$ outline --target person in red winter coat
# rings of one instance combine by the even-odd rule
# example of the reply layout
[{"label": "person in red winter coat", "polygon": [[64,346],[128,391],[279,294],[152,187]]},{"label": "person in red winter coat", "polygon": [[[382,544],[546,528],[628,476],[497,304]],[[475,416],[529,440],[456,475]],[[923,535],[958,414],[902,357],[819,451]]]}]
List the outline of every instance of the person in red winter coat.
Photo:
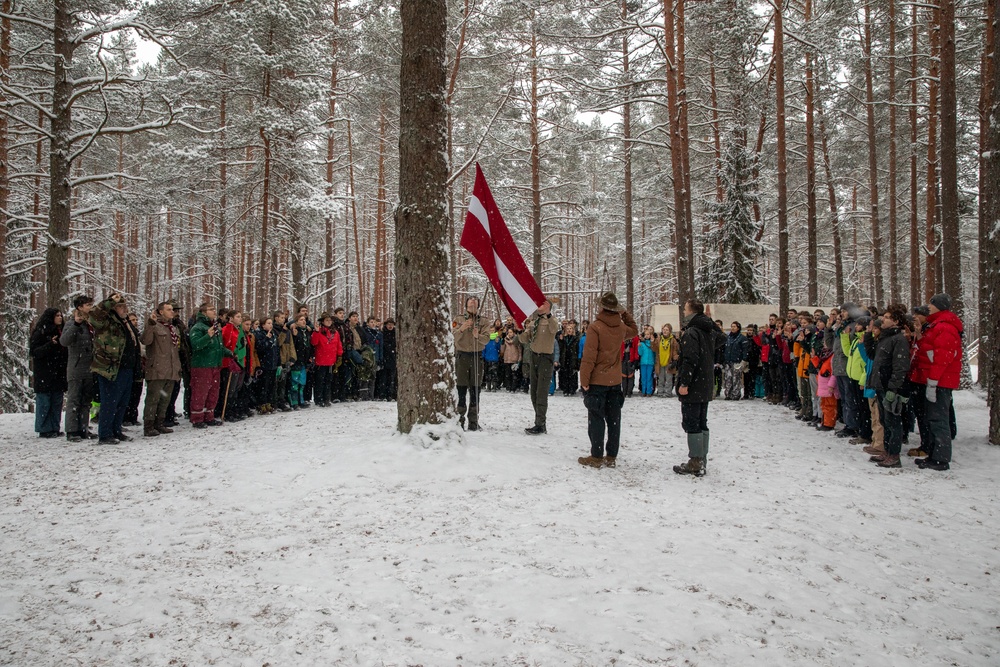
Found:
[{"label": "person in red winter coat", "polygon": [[623,394],[627,397],[632,396],[635,384],[635,371],[638,366],[639,358],[639,349],[640,339],[638,335],[624,341],[621,348],[622,370],[622,388]]},{"label": "person in red winter coat", "polygon": [[333,329],[333,317],[328,313],[323,313],[319,319],[320,328],[312,333],[311,340],[315,356],[315,405],[324,407],[330,405],[330,397],[332,386],[334,368],[343,357],[344,349],[340,337],[339,332]]},{"label": "person in red winter coat", "polygon": [[924,446],[929,456],[915,461],[922,469],[949,470],[952,453],[952,440],[950,419],[952,391],[959,388],[962,365],[963,346],[962,342],[963,326],[961,321],[951,310],[951,298],[946,294],[940,294],[933,296],[928,307],[930,313],[915,356],[915,370],[911,378],[917,384],[925,383],[924,419],[928,430],[928,438]]}]

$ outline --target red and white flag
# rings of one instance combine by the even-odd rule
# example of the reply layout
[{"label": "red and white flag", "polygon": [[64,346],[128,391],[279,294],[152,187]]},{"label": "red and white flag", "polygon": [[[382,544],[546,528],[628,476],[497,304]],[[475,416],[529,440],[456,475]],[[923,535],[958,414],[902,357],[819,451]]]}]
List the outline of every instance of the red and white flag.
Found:
[{"label": "red and white flag", "polygon": [[477,259],[500,298],[519,325],[545,301],[545,297],[527,266],[494,200],[482,171],[477,162],[475,181],[460,245],[465,248]]}]

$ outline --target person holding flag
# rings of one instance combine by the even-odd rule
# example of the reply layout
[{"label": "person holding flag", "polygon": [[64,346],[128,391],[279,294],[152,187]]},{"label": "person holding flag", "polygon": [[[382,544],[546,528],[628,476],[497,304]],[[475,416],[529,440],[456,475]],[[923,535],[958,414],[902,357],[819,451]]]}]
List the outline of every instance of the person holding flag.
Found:
[{"label": "person holding flag", "polygon": [[552,300],[546,299],[523,324],[523,330],[519,336],[520,342],[531,349],[531,362],[529,368],[530,395],[535,414],[535,423],[533,427],[526,428],[525,432],[530,435],[546,434],[546,420],[549,388],[553,372],[555,339],[560,327],[556,319],[551,316]]},{"label": "person holding flag", "polygon": [[[525,332],[522,342],[529,343],[539,362],[532,364],[532,394],[536,412],[536,425],[526,430],[530,434],[544,433],[547,392],[553,366],[554,338],[559,323],[551,319],[551,302],[546,299],[527,266],[497,206],[481,169],[477,163],[475,181],[460,245],[471,253],[479,263],[500,300],[516,322],[524,324]],[[459,404],[460,423],[464,426],[467,393],[468,399],[469,430],[478,430],[478,403],[482,364],[480,355],[489,337],[478,318],[479,299],[471,298],[466,301],[466,316],[457,319],[454,329],[457,357]]]},{"label": "person holding flag", "polygon": [[466,428],[466,411],[468,415],[468,430],[476,432],[479,428],[478,418],[480,389],[483,378],[484,363],[481,356],[489,337],[489,332],[483,329],[483,324],[479,315],[479,298],[469,297],[465,304],[465,314],[457,318],[453,328],[456,351],[456,382],[459,398],[458,407],[460,426]]}]

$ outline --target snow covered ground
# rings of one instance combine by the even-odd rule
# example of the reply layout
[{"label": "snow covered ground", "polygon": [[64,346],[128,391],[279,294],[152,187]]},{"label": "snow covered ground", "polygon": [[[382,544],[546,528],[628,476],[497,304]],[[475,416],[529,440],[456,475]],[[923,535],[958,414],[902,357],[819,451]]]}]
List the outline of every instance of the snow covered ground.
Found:
[{"label": "snow covered ground", "polygon": [[395,405],[356,404],[264,417],[200,433],[184,425],[173,435],[106,448],[35,439],[30,415],[0,416],[0,664],[28,667],[80,665],[270,665],[832,665],[1000,665],[999,449],[985,445],[987,414],[981,397],[960,392],[955,462],[950,472],[879,470],[854,446],[799,424],[788,410],[752,403],[713,403],[710,475],[702,479],[681,478],[670,471],[686,454],[676,401],[634,398],[627,403],[619,468],[593,471],[575,463],[587,447],[581,399],[552,398],[548,436],[523,436],[531,413],[526,395],[491,394],[484,397],[484,432],[467,435],[465,446],[425,450],[393,434]]}]

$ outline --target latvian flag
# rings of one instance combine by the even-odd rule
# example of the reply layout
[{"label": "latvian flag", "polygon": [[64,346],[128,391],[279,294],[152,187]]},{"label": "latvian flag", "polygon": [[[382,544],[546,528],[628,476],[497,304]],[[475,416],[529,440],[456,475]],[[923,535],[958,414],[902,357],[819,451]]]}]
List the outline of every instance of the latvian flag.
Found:
[{"label": "latvian flag", "polygon": [[545,297],[535,281],[511,235],[494,200],[482,171],[477,162],[475,181],[460,244],[477,259],[503,303],[519,325],[545,301]]}]

